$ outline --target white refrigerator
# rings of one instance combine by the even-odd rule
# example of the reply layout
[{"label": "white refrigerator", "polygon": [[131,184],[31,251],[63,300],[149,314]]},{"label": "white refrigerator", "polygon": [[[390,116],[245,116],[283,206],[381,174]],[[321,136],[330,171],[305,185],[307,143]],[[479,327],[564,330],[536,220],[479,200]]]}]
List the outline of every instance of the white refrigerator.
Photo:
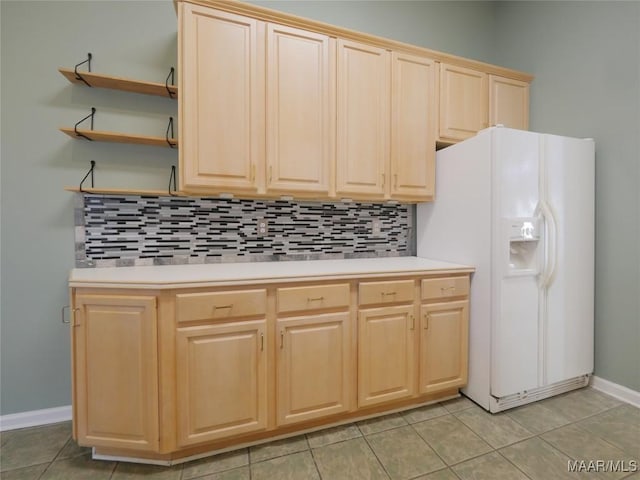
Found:
[{"label": "white refrigerator", "polygon": [[435,202],[417,205],[417,255],[475,266],[470,293],[469,378],[463,393],[487,410],[497,412],[584,386],[593,372],[594,344],[594,197],[595,149],[593,139],[577,139],[510,129],[499,126],[481,131],[477,136],[437,152]]}]

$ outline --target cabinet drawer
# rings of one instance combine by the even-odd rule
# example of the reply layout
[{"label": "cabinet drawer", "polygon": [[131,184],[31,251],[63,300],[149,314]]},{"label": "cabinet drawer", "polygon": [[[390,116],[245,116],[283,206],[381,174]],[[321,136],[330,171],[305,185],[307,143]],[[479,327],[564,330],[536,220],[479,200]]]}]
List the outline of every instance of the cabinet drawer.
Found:
[{"label": "cabinet drawer", "polygon": [[414,286],[415,284],[413,280],[405,280],[401,281],[366,282],[359,285],[359,305],[376,304],[382,304],[402,302],[411,302],[414,298]]},{"label": "cabinet drawer", "polygon": [[257,289],[249,290],[180,294],[176,295],[176,314],[178,322],[239,317],[266,314],[266,289]]},{"label": "cabinet drawer", "polygon": [[277,293],[277,310],[279,313],[297,311],[325,309],[343,307],[348,307],[350,303],[350,291],[349,284],[338,284],[334,285],[310,286],[296,287],[278,288]]},{"label": "cabinet drawer", "polygon": [[451,277],[443,278],[423,279],[421,286],[421,295],[423,300],[439,299],[453,297],[467,296],[469,293],[469,278],[465,276],[461,277]]}]

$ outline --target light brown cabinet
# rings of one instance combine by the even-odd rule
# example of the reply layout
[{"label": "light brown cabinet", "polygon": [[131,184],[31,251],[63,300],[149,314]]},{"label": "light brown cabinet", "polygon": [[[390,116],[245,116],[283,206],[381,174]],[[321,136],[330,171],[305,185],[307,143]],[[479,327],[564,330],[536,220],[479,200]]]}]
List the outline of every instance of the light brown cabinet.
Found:
[{"label": "light brown cabinet", "polygon": [[256,193],[263,179],[264,161],[264,23],[254,19],[197,5],[182,3],[179,10],[181,27],[179,33],[179,86],[180,190],[191,191]]},{"label": "light brown cabinet", "polygon": [[428,393],[442,389],[464,386],[467,382],[468,362],[468,301],[452,301],[451,302],[430,304],[421,306],[420,325],[420,347],[419,360],[420,382],[419,387],[420,393]]},{"label": "light brown cabinet", "polygon": [[335,40],[327,36],[299,29],[273,24],[267,24],[266,97],[266,112],[267,116],[266,135],[267,191],[273,193],[307,193],[325,197],[329,196],[333,183],[335,131]]},{"label": "light brown cabinet", "polygon": [[522,81],[503,77],[495,75],[489,75],[489,104],[490,126],[501,124],[506,127],[524,130],[528,130],[529,120],[529,83]]},{"label": "light brown cabinet", "polygon": [[388,178],[390,115],[390,54],[387,50],[357,42],[339,39],[337,58],[337,121],[336,188],[338,197],[361,198],[366,197],[383,199]]},{"label": "light brown cabinet", "polygon": [[157,451],[159,446],[159,423],[156,300],[154,296],[87,294],[73,298],[74,316],[72,324],[73,398],[74,436],[80,445],[119,448],[143,451]]},{"label": "light brown cabinet", "polygon": [[454,142],[466,139],[474,135],[480,130],[489,126],[487,74],[481,71],[441,62],[440,68],[439,103],[439,140],[445,142]]},{"label": "light brown cabinet", "polygon": [[434,197],[436,133],[437,117],[436,82],[437,63],[428,58],[396,52],[392,52],[391,160],[390,196],[395,199],[430,200]]},{"label": "light brown cabinet", "polygon": [[267,427],[267,402],[266,319],[197,326],[177,329],[176,337],[177,423],[178,445],[185,446],[263,430]]},{"label": "light brown cabinet", "polygon": [[423,273],[357,277],[337,275],[330,279],[267,279],[248,282],[235,281],[215,287],[169,286],[150,291],[96,288],[73,288],[73,404],[74,436],[81,445],[96,447],[97,454],[161,460],[171,460],[285,435],[453,397],[467,379],[468,311],[468,270],[448,275]]}]

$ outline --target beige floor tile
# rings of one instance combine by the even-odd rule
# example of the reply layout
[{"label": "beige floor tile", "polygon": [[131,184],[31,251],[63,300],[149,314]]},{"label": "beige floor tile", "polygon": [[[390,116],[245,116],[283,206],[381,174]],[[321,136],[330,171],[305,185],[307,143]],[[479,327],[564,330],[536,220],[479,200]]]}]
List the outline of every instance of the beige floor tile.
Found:
[{"label": "beige floor tile", "polygon": [[315,448],[363,436],[355,424],[349,424],[336,427],[334,427],[307,434],[308,441],[311,448]]},{"label": "beige floor tile", "polygon": [[500,448],[532,436],[532,433],[511,418],[506,413],[492,414],[487,412],[479,407],[474,407],[455,413],[455,416],[494,448]]},{"label": "beige floor tile", "polygon": [[[586,462],[600,460],[622,461],[628,464],[636,458],[594,434],[586,430],[575,424],[572,424],[544,434],[542,438],[556,448],[573,459]],[[623,477],[629,473],[613,472],[606,478],[619,478]]]},{"label": "beige floor tile", "polygon": [[295,437],[279,440],[256,446],[250,447],[249,454],[250,462],[254,463],[310,449],[305,435]]},{"label": "beige floor tile", "polygon": [[588,387],[581,389],[540,401],[541,404],[548,408],[557,412],[572,422],[577,421],[618,406],[622,403],[616,399],[601,393]]},{"label": "beige floor tile", "polygon": [[40,480],[106,480],[110,478],[117,463],[113,462],[98,460],[93,460],[90,455],[84,455],[58,461],[51,463],[42,476]]},{"label": "beige floor tile", "polygon": [[341,442],[328,445],[312,450],[318,469],[323,479],[328,480],[381,480],[389,478],[371,449],[363,438],[357,438]]},{"label": "beige floor tile", "polygon": [[249,465],[218,473],[216,473],[202,477],[198,477],[198,480],[250,480],[251,477]]},{"label": "beige floor tile", "polygon": [[49,463],[46,463],[38,465],[16,469],[17,470],[3,471],[0,475],[1,480],[35,480],[39,479],[42,473],[49,465]]},{"label": "beige floor tile", "polygon": [[454,415],[448,415],[412,425],[418,433],[437,453],[448,465],[455,464],[476,456],[492,451],[492,447],[484,441],[475,433],[460,421]]},{"label": "beige floor tile", "polygon": [[414,480],[459,480],[459,477],[455,475],[451,469],[447,468],[447,469],[440,470],[423,476],[418,477]]},{"label": "beige floor tile", "polygon": [[245,447],[244,449],[233,451],[185,463],[183,469],[182,480],[186,480],[235,468],[249,464],[248,451]]},{"label": "beige floor tile", "polygon": [[572,480],[590,478],[585,474],[569,472],[569,464],[570,458],[541,439],[536,437],[515,444],[499,450],[501,454],[533,480]]},{"label": "beige floor tile", "polygon": [[[624,480],[640,480],[640,471],[638,471],[636,472],[631,474],[626,477],[624,477]],[[639,464],[637,468],[639,468],[640,470],[640,466]]]},{"label": "beige floor tile", "polygon": [[409,424],[421,422],[429,419],[434,418],[446,415],[450,412],[441,405],[437,404],[420,407],[400,413],[402,416]]},{"label": "beige floor tile", "polygon": [[321,480],[311,454],[309,450],[271,459],[263,462],[256,463],[251,465],[251,479],[254,480]]},{"label": "beige floor tile", "polygon": [[70,438],[71,434],[71,427],[69,422],[65,422],[46,426],[11,431],[4,434],[5,442],[0,450],[0,469],[4,471],[49,462],[54,459]]},{"label": "beige floor tile", "polygon": [[598,436],[621,449],[636,459],[640,460],[640,409],[627,404],[624,404],[605,412],[583,420],[578,423],[581,427]]},{"label": "beige floor tile", "polygon": [[91,453],[91,448],[78,446],[78,445],[74,439],[70,438],[55,459],[57,460],[74,457],[81,455],[86,455]]},{"label": "beige floor tile", "polygon": [[366,439],[392,480],[401,480],[413,478],[445,467],[444,463],[411,426],[407,426],[367,436]]},{"label": "beige floor tile", "polygon": [[526,429],[535,434],[543,433],[570,423],[570,420],[563,416],[561,413],[547,407],[543,404],[538,402],[507,411],[507,415],[525,427]]},{"label": "beige floor tile", "polygon": [[452,413],[467,409],[477,405],[466,397],[460,396],[458,398],[446,401],[441,403],[441,404],[448,412]]},{"label": "beige floor tile", "polygon": [[357,422],[357,425],[363,435],[368,435],[387,430],[408,425],[407,422],[400,414],[395,414],[387,415]]},{"label": "beige floor tile", "polygon": [[134,480],[143,478],[153,480],[180,480],[182,473],[183,465],[179,465],[171,467],[152,465],[140,464],[125,462],[119,462],[116,467],[110,480]]},{"label": "beige floor tile", "polygon": [[452,469],[460,479],[465,480],[528,480],[527,476],[497,452],[492,452],[481,456],[461,463],[452,467]]}]

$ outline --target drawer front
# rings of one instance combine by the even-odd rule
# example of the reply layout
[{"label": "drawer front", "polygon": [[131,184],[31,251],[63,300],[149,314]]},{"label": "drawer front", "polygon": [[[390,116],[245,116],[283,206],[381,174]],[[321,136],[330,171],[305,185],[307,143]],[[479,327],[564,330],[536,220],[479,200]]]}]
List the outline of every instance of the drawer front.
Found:
[{"label": "drawer front", "polygon": [[176,310],[178,322],[192,321],[261,315],[266,314],[266,289],[257,289],[249,290],[180,294],[176,295]]},{"label": "drawer front", "polygon": [[462,277],[453,277],[426,279],[422,279],[421,290],[421,295],[423,300],[441,299],[445,298],[454,297],[468,296],[469,292],[469,279],[466,275]]},{"label": "drawer front", "polygon": [[337,284],[333,285],[311,286],[277,288],[277,311],[280,313],[298,311],[326,309],[343,307],[347,308],[350,303],[350,291],[349,284]]},{"label": "drawer front", "polygon": [[412,302],[414,298],[414,292],[415,284],[413,280],[404,280],[400,281],[364,282],[359,285],[359,305],[378,304],[384,304],[402,302]]}]

